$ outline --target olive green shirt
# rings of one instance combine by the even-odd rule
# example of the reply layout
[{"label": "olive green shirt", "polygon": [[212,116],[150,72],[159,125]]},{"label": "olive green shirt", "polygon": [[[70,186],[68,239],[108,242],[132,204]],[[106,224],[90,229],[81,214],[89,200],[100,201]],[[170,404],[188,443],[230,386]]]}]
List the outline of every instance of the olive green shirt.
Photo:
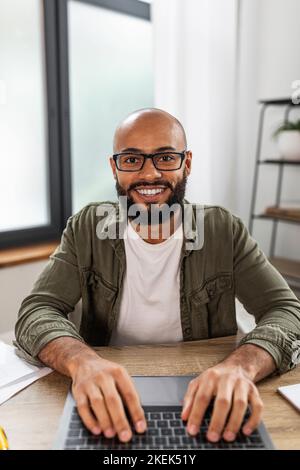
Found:
[{"label": "olive green shirt", "polygon": [[[197,236],[196,205],[192,204],[194,234],[189,238],[184,234],[180,263],[180,311],[183,340],[188,341],[233,335],[237,332],[235,297],[242,303],[247,311],[255,317],[256,327],[241,340],[240,344],[249,343],[254,344],[268,351],[274,359],[278,372],[282,373],[296,366],[300,340],[300,302],[279,273],[268,260],[241,220],[223,207],[204,205],[203,244],[198,250],[191,247]],[[59,246],[50,257],[46,266],[35,283],[31,292],[22,302],[15,329],[16,343],[20,355],[36,364],[41,364],[37,357],[42,348],[53,339],[65,336],[74,337],[92,346],[104,346],[109,344],[111,335],[118,321],[126,262],[124,242],[121,236],[114,239],[99,237],[99,221],[108,220],[107,226],[113,221],[119,224],[120,214],[118,202],[105,202],[90,203],[76,214],[69,218]],[[67,316],[82,298],[82,317],[79,331]],[[108,204],[115,208],[115,212],[98,217],[97,209]]]}]

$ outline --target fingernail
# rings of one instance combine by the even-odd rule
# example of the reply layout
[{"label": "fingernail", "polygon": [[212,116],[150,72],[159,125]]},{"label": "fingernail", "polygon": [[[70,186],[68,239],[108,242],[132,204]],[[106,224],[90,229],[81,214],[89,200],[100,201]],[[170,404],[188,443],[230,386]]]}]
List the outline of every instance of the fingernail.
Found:
[{"label": "fingernail", "polygon": [[101,429],[99,427],[95,427],[92,429],[92,433],[97,435],[101,433]]},{"label": "fingernail", "polygon": [[120,440],[124,441],[128,441],[131,437],[131,433],[129,431],[125,430],[126,431],[122,431],[120,435]]},{"label": "fingernail", "polygon": [[193,435],[197,434],[198,430],[198,427],[195,425],[190,425],[188,428],[188,432]]},{"label": "fingernail", "polygon": [[249,427],[247,426],[243,428],[243,430],[244,434],[249,435],[252,433],[252,429]]},{"label": "fingernail", "polygon": [[235,435],[234,433],[230,431],[226,431],[224,434],[224,438],[227,440],[232,441],[235,439]]},{"label": "fingernail", "polygon": [[146,423],[142,420],[141,420],[137,422],[135,426],[136,427],[136,431],[139,432],[144,432],[146,429]]},{"label": "fingernail", "polygon": [[105,432],[105,436],[110,438],[114,436],[115,435],[115,431],[111,428],[108,428]]},{"label": "fingernail", "polygon": [[215,442],[217,442],[219,439],[219,435],[215,432],[211,431],[207,433],[207,436],[208,440]]}]

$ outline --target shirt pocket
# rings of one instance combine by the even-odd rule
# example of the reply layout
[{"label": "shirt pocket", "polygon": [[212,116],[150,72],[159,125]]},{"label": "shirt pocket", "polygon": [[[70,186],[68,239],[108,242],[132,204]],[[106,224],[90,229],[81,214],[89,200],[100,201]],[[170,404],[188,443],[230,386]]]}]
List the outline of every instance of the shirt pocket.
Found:
[{"label": "shirt pocket", "polygon": [[192,291],[189,296],[192,320],[192,327],[198,339],[213,337],[226,336],[236,334],[237,328],[235,308],[235,297],[234,292],[233,277],[232,273],[219,273],[207,279],[206,279],[202,286]]},{"label": "shirt pocket", "polygon": [[201,287],[194,289],[187,297],[190,315],[191,324],[192,330],[192,340],[204,339],[209,338],[208,309],[207,305],[209,301],[209,297],[205,286],[201,286]]},{"label": "shirt pocket", "polygon": [[85,315],[85,320],[83,317],[83,327],[85,330],[91,344],[104,344],[112,317],[118,289],[112,285],[96,272],[91,270],[85,270],[83,274],[84,290],[83,288],[82,303],[83,315]]}]

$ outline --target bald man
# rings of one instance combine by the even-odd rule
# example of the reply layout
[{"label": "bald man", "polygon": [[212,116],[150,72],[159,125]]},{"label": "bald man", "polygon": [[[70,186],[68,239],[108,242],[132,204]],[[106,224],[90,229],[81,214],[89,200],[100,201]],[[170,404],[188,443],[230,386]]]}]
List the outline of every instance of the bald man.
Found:
[{"label": "bald man", "polygon": [[[124,410],[126,404],[138,434],[145,432],[147,425],[137,392],[128,371],[120,365],[98,356],[91,346],[179,342],[235,334],[237,330],[234,301],[236,296],[255,317],[258,326],[239,343],[236,350],[220,363],[210,368],[191,381],[186,392],[182,414],[191,435],[196,435],[208,404],[215,397],[213,413],[206,437],[214,443],[222,437],[228,441],[234,440],[241,426],[247,405],[251,404],[251,415],[242,430],[248,435],[256,428],[261,419],[263,405],[255,383],[270,374],[285,372],[295,366],[300,336],[300,303],[281,276],[268,261],[240,219],[222,207],[205,205],[204,243],[201,249],[188,249],[185,245],[184,220],[182,216],[186,183],[192,167],[192,152],[188,150],[184,129],[178,120],[166,112],[158,109],[143,109],[130,114],[117,128],[114,138],[114,153],[109,159],[118,195],[126,197],[128,210],[136,206],[143,217],[139,221],[128,212],[123,236],[108,238],[97,236],[98,215],[110,204],[91,203],[69,219],[60,244],[34,286],[32,293],[22,302],[16,327],[16,343],[25,358],[39,364],[43,363],[72,378],[72,389],[82,421],[93,434],[113,437],[116,433],[122,442],[128,442],[133,435]],[[67,317],[81,297],[82,301],[82,318],[79,332]],[[154,220],[152,208],[173,207],[177,209],[160,220]],[[169,231],[167,237],[164,229],[167,224]]]}]

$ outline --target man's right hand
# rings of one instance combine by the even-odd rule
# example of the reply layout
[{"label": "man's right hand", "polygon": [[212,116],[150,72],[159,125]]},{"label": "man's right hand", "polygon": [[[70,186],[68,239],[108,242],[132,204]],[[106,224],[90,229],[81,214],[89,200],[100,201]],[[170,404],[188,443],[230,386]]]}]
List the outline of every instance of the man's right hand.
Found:
[{"label": "man's right hand", "polygon": [[132,436],[132,431],[126,416],[123,402],[124,400],[137,432],[145,432],[147,426],[143,409],[132,379],[124,367],[118,364],[99,357],[95,354],[87,355],[83,354],[81,358],[76,360],[71,366],[70,373],[72,380],[72,390],[79,414],[86,427],[94,434],[99,435],[102,431],[106,437],[111,438],[117,433],[121,442],[128,442]]}]

